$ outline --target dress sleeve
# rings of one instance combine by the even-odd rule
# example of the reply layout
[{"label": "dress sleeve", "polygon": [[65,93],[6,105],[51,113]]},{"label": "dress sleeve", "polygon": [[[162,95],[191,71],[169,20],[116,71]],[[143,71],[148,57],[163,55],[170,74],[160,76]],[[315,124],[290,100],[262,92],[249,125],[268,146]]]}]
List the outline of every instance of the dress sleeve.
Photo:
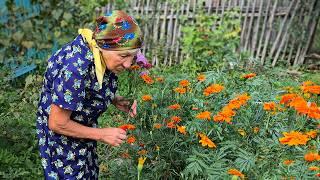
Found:
[{"label": "dress sleeve", "polygon": [[85,79],[87,75],[87,69],[84,65],[84,60],[78,57],[73,57],[68,59],[66,64],[62,67],[57,77],[53,81],[52,99],[52,103],[57,105],[62,108],[73,111],[81,111],[83,107],[83,103],[85,99]]}]

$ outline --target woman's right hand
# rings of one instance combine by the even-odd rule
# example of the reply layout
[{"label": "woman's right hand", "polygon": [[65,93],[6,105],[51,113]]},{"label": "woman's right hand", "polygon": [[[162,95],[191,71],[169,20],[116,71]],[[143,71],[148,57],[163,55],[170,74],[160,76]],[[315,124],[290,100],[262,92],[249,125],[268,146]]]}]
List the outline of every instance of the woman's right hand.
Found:
[{"label": "woman's right hand", "polygon": [[99,141],[103,142],[104,143],[109,144],[113,146],[120,146],[127,137],[126,135],[126,131],[120,128],[101,128],[99,133],[100,135]]}]

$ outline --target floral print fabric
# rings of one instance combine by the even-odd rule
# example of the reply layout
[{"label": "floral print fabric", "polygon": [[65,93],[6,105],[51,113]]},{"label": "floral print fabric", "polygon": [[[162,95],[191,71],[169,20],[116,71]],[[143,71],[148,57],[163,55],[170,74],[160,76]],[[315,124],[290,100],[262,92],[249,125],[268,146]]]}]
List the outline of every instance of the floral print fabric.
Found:
[{"label": "floral print fabric", "polygon": [[48,128],[48,122],[51,104],[55,104],[64,109],[72,111],[70,119],[83,125],[90,127],[97,127],[97,119],[103,113],[114,98],[117,87],[117,78],[114,73],[107,71],[104,76],[101,90],[96,77],[93,55],[80,34],[71,42],[67,44],[49,58],[48,63],[43,82],[43,85],[38,106],[36,128],[42,165],[44,169],[44,174],[46,179],[97,179],[99,173],[96,149],[97,144],[94,140],[73,138],[58,134]]}]

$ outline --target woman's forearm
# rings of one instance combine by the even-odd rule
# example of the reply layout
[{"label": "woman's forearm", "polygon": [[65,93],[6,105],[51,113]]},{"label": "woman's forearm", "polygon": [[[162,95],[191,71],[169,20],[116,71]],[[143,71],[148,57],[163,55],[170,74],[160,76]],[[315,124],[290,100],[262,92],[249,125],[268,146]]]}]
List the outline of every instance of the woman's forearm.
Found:
[{"label": "woman's forearm", "polygon": [[99,131],[102,129],[96,128],[88,127],[81,124],[70,119],[63,124],[55,124],[48,127],[56,133],[76,138],[81,138],[95,140],[99,141],[101,139]]}]

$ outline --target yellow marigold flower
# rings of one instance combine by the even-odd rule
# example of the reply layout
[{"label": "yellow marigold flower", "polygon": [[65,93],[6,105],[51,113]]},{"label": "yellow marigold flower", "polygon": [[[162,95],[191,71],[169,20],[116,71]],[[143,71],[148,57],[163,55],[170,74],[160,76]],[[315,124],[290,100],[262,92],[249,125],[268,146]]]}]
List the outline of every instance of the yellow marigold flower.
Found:
[{"label": "yellow marigold flower", "polygon": [[284,137],[280,138],[279,139],[279,140],[281,144],[286,144],[290,146],[297,145],[306,145],[309,140],[310,140],[308,136],[300,132],[294,131],[290,131],[292,132],[283,132]]},{"label": "yellow marigold flower", "polygon": [[153,80],[148,74],[144,74],[142,75],[141,76],[141,77],[144,81],[146,84],[153,84],[154,81]]},{"label": "yellow marigold flower", "polygon": [[186,87],[190,85],[190,82],[187,80],[181,80],[179,83],[180,86],[185,87]]},{"label": "yellow marigold flower", "polygon": [[306,135],[310,137],[311,138],[315,138],[317,135],[317,130],[313,130],[306,132]]},{"label": "yellow marigold flower", "polygon": [[228,172],[228,174],[232,175],[237,176],[243,179],[244,178],[244,174],[242,174],[239,170],[235,169],[229,169]]},{"label": "yellow marigold flower", "polygon": [[254,73],[250,73],[242,76],[241,77],[245,79],[249,79],[254,77],[257,75]]},{"label": "yellow marigold flower", "polygon": [[181,106],[178,104],[174,104],[167,107],[172,110],[177,110],[181,109]]},{"label": "yellow marigold flower", "polygon": [[285,165],[290,165],[295,162],[292,160],[284,160],[283,163]]},{"label": "yellow marigold flower", "polygon": [[196,118],[206,120],[210,120],[211,119],[210,115],[211,117],[211,112],[207,111],[203,111],[205,112],[202,112],[198,114],[197,114]]},{"label": "yellow marigold flower", "polygon": [[143,95],[142,98],[143,101],[151,101],[152,100],[152,96],[150,95]]},{"label": "yellow marigold flower", "polygon": [[99,170],[102,172],[107,172],[108,169],[104,163],[103,163],[99,165]]},{"label": "yellow marigold flower", "polygon": [[144,157],[139,157],[138,160],[138,170],[140,173],[142,169],[146,159],[146,157],[142,158]]},{"label": "yellow marigold flower", "polygon": [[216,146],[206,135],[202,134],[200,135],[201,139],[200,141],[199,139],[199,143],[201,143],[203,147],[209,146],[207,147],[212,148],[216,148]]},{"label": "yellow marigold flower", "polygon": [[185,94],[186,92],[186,88],[185,88],[178,87],[174,89],[174,91],[180,94]]},{"label": "yellow marigold flower", "polygon": [[314,153],[310,152],[306,154],[305,153],[304,159],[309,162],[315,161],[319,161],[320,159],[320,155],[318,153]]},{"label": "yellow marigold flower", "polygon": [[181,126],[177,125],[177,131],[181,133],[182,134],[186,135],[186,127],[185,126]]},{"label": "yellow marigold flower", "polygon": [[274,102],[267,102],[263,104],[263,109],[267,111],[276,111],[276,103]]},{"label": "yellow marigold flower", "polygon": [[197,79],[200,83],[201,82],[205,81],[206,79],[205,75],[201,74],[197,77]]},{"label": "yellow marigold flower", "polygon": [[254,133],[258,133],[260,129],[259,127],[254,127],[253,130]]},{"label": "yellow marigold flower", "polygon": [[204,90],[203,94],[206,96],[208,96],[214,93],[218,93],[222,91],[224,88],[224,86],[217,84],[213,84],[209,86],[205,89]]},{"label": "yellow marigold flower", "polygon": [[247,135],[246,134],[246,132],[242,129],[238,129],[238,133],[243,136]]},{"label": "yellow marigold flower", "polygon": [[309,170],[314,171],[318,171],[320,168],[316,166],[311,166],[310,165]]}]

